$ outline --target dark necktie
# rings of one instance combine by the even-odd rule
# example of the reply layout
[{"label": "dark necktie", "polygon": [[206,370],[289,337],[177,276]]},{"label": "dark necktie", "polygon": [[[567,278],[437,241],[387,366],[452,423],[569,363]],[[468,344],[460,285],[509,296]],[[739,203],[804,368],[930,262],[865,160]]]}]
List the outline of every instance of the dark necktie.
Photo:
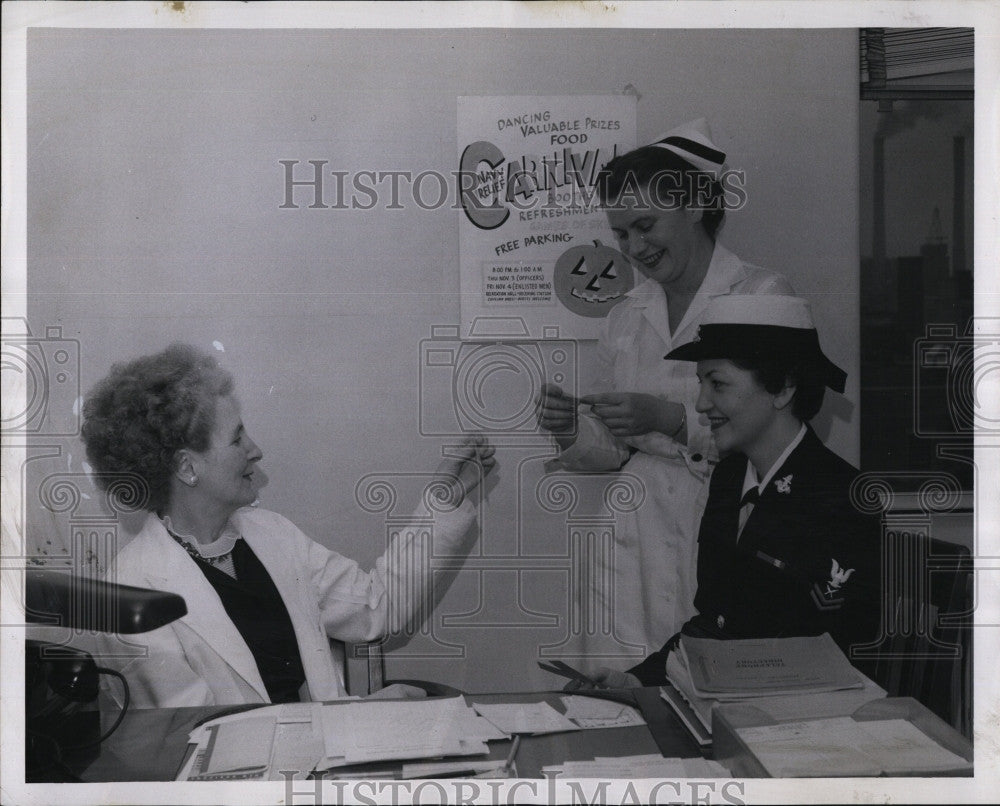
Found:
[{"label": "dark necktie", "polygon": [[753,486],[744,493],[740,501],[739,522],[737,537],[738,540],[749,517],[759,499],[759,490],[757,486]]}]

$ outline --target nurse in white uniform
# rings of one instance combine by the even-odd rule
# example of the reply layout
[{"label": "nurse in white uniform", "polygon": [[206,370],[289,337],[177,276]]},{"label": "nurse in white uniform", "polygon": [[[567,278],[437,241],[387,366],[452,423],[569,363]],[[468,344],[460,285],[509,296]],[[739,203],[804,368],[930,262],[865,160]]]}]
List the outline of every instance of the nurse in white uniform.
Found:
[{"label": "nurse in white uniform", "polygon": [[[694,409],[699,387],[692,363],[663,360],[675,346],[694,340],[705,308],[713,297],[728,294],[793,294],[791,286],[782,275],[748,264],[719,244],[716,237],[725,215],[726,199],[720,180],[726,157],[713,142],[704,119],[672,129],[649,144],[612,160],[597,178],[601,199],[620,249],[645,278],[608,315],[598,347],[600,365],[596,390],[576,402],[555,385],[544,385],[539,403],[539,423],[553,435],[560,451],[555,467],[573,471],[627,470],[644,484],[645,502],[635,512],[618,515],[610,569],[598,569],[586,575],[590,580],[610,580],[610,587],[581,590],[583,612],[610,613],[616,645],[632,644],[650,651],[661,646],[691,615],[696,583],[697,531],[707,495],[707,481],[717,457],[708,426]],[[586,634],[578,637],[583,654],[607,654],[609,635]]]}]

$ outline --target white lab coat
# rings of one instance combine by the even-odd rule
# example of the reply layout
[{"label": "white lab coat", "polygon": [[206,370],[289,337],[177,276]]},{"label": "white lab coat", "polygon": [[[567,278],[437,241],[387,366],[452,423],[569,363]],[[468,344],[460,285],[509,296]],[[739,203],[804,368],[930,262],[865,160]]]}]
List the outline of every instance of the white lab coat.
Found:
[{"label": "white lab coat", "polygon": [[[328,636],[347,642],[369,641],[401,629],[415,612],[421,612],[419,602],[429,582],[430,569],[420,558],[430,556],[430,529],[423,525],[400,529],[387,551],[367,573],[356,562],[315,543],[286,518],[266,510],[245,507],[233,515],[234,524],[270,574],[286,606],[293,625],[305,674],[308,700],[328,700],[346,695],[341,659],[332,654]],[[100,637],[98,663],[121,671],[129,682],[133,707],[170,707],[270,702],[251,651],[228,616],[217,593],[185,550],[168,534],[159,519],[151,513],[139,534],[119,552],[108,572],[109,581],[177,593],[185,599],[188,612],[183,618],[145,634]],[[452,512],[436,513],[433,528],[434,556],[454,555],[474,518],[473,505],[466,500]],[[123,640],[142,649],[143,657],[123,657]],[[105,690],[120,703],[120,684],[112,679]],[[407,591],[405,600],[394,592]]]},{"label": "white lab coat", "polygon": [[[662,646],[694,612],[693,602],[696,586],[697,534],[708,491],[707,480],[717,456],[707,421],[695,411],[698,389],[695,363],[663,359],[671,349],[694,340],[705,308],[712,297],[728,294],[794,293],[783,276],[746,263],[717,243],[708,271],[681,323],[671,336],[666,297],[660,284],[648,279],[634,288],[608,315],[598,346],[600,366],[596,391],[646,392],[686,406],[688,443],[684,445],[659,432],[622,439],[615,438],[585,407],[581,407],[578,439],[552,463],[558,469],[586,471],[619,469],[638,477],[644,492],[644,502],[636,511],[617,514],[611,568],[594,569],[586,575],[591,584],[579,593],[587,599],[576,603],[585,612],[609,614],[613,635],[599,629],[579,635],[581,653],[593,659],[589,666],[607,665],[615,647],[631,648],[631,654],[648,653]],[[603,554],[593,561],[606,562]],[[638,450],[629,459],[630,447]]]}]

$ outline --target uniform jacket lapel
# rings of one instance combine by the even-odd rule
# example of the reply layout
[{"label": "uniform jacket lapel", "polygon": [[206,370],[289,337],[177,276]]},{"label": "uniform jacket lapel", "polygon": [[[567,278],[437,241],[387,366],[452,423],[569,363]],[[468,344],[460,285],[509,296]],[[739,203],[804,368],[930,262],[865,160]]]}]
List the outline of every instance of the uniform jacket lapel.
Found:
[{"label": "uniform jacket lapel", "polygon": [[[812,429],[807,426],[807,430],[801,441],[771,478],[750,515],[739,540],[740,547],[749,550],[753,549],[770,533],[792,519],[800,520],[798,512],[802,507],[796,494],[796,487],[804,487],[804,480],[810,476],[812,460],[821,444]],[[792,476],[786,492],[778,490],[778,483],[790,475]],[[808,520],[808,512],[802,512],[801,519]]]}]

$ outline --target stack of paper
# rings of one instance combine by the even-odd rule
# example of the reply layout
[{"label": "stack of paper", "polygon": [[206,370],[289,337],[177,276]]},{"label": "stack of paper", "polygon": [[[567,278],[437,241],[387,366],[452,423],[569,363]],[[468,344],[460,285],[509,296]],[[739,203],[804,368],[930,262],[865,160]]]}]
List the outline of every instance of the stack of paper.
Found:
[{"label": "stack of paper", "polygon": [[854,668],[827,633],[820,636],[767,639],[718,640],[681,637],[678,650],[668,654],[666,669],[669,685],[661,689],[661,695],[672,707],[699,743],[705,745],[711,740],[711,710],[721,702],[751,702],[777,719],[787,714],[810,718],[850,713],[868,701],[887,696],[885,691]]},{"label": "stack of paper", "polygon": [[391,701],[358,701],[324,706],[321,713],[326,755],[320,765],[324,768],[378,761],[458,755],[488,754],[487,740],[508,738],[466,705],[462,696],[446,699]]},{"label": "stack of paper", "polygon": [[294,771],[294,778],[304,778],[315,770],[385,761],[488,754],[487,740],[508,739],[508,735],[480,716],[459,697],[454,698],[398,701],[357,700],[327,704],[313,703],[269,706],[211,720],[192,731],[190,741],[196,746],[178,776],[178,780],[281,780],[281,772]]},{"label": "stack of paper", "polygon": [[191,732],[188,740],[196,746],[177,776],[177,780],[206,781],[229,780],[266,780],[278,778],[278,770],[295,771],[294,778],[304,778],[314,770],[324,751],[323,737],[319,724],[319,711],[322,706],[318,702],[265,707],[235,714],[208,721]]},{"label": "stack of paper", "polygon": [[737,733],[773,777],[811,776],[815,777],[897,775],[918,770],[927,775],[972,769],[971,763],[942,747],[907,720],[856,721],[848,716],[737,729]]},{"label": "stack of paper", "polygon": [[862,677],[827,633],[819,636],[740,640],[718,640],[681,637],[678,652],[688,669],[693,690],[698,696],[726,700],[743,700],[750,697],[862,688]]},{"label": "stack of paper", "polygon": [[654,754],[647,755],[620,757],[598,757],[590,761],[567,761],[560,765],[552,765],[541,768],[545,776],[558,776],[575,779],[588,778],[657,778],[666,779],[689,778],[731,778],[730,771],[717,762],[700,758],[666,758]]}]

